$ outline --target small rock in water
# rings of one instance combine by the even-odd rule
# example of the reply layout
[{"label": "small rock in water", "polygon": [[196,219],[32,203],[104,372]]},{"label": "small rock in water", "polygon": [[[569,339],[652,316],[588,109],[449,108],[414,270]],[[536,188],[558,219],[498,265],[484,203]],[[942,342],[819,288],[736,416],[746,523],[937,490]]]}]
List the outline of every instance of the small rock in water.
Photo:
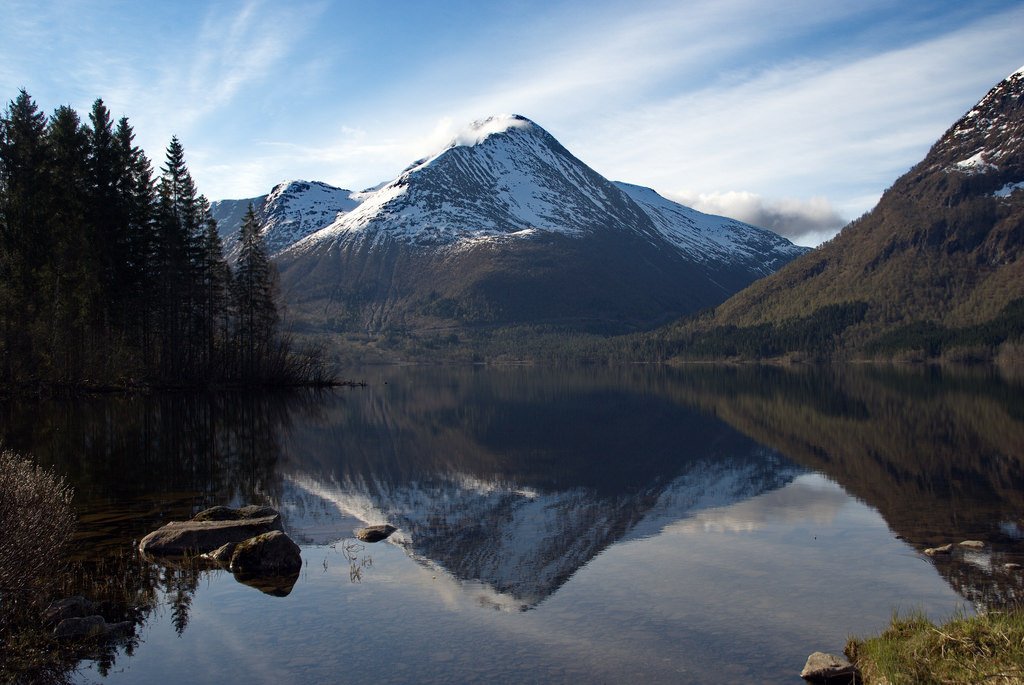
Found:
[{"label": "small rock in water", "polygon": [[1014,563],[1005,563],[1003,566],[1004,569],[1009,571],[1020,570],[1022,567],[1022,565],[1018,563]]},{"label": "small rock in water", "polygon": [[52,602],[42,614],[43,624],[56,625],[69,618],[80,618],[96,614],[96,604],[79,595]]},{"label": "small rock in water", "polygon": [[364,542],[373,543],[384,540],[397,530],[395,527],[388,524],[367,527],[356,530],[355,534],[358,539]]},{"label": "small rock in water", "polygon": [[959,543],[960,547],[969,549],[974,550],[980,550],[984,549],[985,545],[984,541],[972,540],[966,540]]},{"label": "small rock in water", "polygon": [[107,624],[104,618],[98,615],[67,618],[59,623],[54,631],[55,638],[64,639],[78,639],[96,637],[105,634],[107,630]]},{"label": "small rock in water", "polygon": [[928,555],[928,556],[945,555],[951,554],[953,549],[952,543],[933,548],[928,548],[924,550],[924,554]]},{"label": "small rock in water", "polygon": [[809,656],[803,669],[800,674],[803,679],[816,683],[838,682],[842,678],[846,682],[856,677],[857,669],[847,659],[834,655],[816,651]]},{"label": "small rock in water", "polygon": [[233,555],[235,549],[238,543],[233,542],[229,542],[213,551],[201,555],[202,558],[222,564],[229,564]]},{"label": "small rock in water", "polygon": [[294,541],[281,531],[271,531],[236,544],[230,556],[230,571],[237,573],[260,574],[286,574],[300,570],[302,566],[300,550]]}]

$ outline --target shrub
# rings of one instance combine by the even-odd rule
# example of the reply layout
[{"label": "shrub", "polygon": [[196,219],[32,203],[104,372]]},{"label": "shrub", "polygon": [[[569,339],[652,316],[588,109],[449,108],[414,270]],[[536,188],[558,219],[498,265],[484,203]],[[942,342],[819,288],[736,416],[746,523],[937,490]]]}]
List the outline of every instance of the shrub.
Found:
[{"label": "shrub", "polygon": [[63,479],[8,450],[0,450],[0,584],[0,625],[20,606],[32,605],[55,577],[65,562],[65,555],[76,521],[72,505],[73,492]]}]

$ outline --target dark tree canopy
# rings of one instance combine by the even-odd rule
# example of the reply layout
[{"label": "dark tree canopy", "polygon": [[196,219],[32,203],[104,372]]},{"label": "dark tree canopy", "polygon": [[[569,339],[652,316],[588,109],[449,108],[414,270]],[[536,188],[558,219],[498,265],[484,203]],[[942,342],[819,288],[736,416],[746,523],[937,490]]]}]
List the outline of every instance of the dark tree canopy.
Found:
[{"label": "dark tree canopy", "polygon": [[274,267],[268,259],[255,213],[249,213],[236,272],[227,265],[209,202],[199,192],[186,164],[184,146],[173,136],[155,182],[151,162],[134,142],[135,134],[126,117],[115,122],[102,99],[96,99],[85,123],[71,107],[59,106],[48,120],[24,89],[0,115],[0,379],[6,387],[128,385],[292,384],[310,381],[308,357],[295,356],[278,330]]}]

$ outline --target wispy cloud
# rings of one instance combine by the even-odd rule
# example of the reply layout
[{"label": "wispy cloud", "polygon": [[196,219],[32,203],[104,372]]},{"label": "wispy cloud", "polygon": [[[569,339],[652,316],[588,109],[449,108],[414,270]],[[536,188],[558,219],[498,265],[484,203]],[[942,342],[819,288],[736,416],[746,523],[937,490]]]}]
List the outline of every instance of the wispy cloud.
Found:
[{"label": "wispy cloud", "polygon": [[268,0],[232,0],[222,3],[32,3],[8,0],[9,16],[0,25],[0,84],[10,97],[24,84],[48,108],[67,102],[84,110],[99,95],[116,114],[128,114],[150,156],[160,157],[172,132],[181,136],[200,188],[214,198],[259,195],[284,178],[317,179],[357,189],[390,178],[415,159],[442,147],[464,123],[503,111],[524,114],[551,131],[567,148],[607,177],[651,186],[664,194],[696,198],[702,207],[773,227],[806,242],[829,232],[839,216],[851,219],[869,208],[888,184],[923,155],[929,145],[993,83],[1024,63],[1019,37],[1024,6],[992,0],[966,5],[947,3],[925,9],[873,0],[858,3],[740,0],[639,0],[624,11],[619,3],[571,1],[424,7],[417,4],[272,3]]}]

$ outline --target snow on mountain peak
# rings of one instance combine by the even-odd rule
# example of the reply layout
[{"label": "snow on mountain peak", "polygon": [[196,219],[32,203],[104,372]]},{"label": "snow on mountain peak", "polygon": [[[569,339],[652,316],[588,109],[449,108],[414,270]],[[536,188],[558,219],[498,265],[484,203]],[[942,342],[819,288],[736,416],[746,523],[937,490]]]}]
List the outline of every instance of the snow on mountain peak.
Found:
[{"label": "snow on mountain peak", "polygon": [[720,217],[705,215],[667,200],[648,188],[609,182],[576,158],[533,121],[519,115],[497,115],[469,124],[442,152],[411,164],[395,180],[359,195],[361,205],[293,246],[290,251],[300,254],[335,242],[366,239],[376,242],[390,238],[409,244],[463,249],[485,242],[518,240],[546,233],[579,237],[611,228],[642,236],[645,241],[665,239],[675,248],[697,262],[729,262],[738,258],[759,263],[759,273],[768,273],[803,251],[772,232]]},{"label": "snow on mountain peak", "polygon": [[502,114],[475,121],[455,135],[448,147],[463,146],[472,146],[482,142],[492,135],[502,133],[514,128],[521,129],[526,129],[537,126],[531,121],[521,115],[511,114]]}]

